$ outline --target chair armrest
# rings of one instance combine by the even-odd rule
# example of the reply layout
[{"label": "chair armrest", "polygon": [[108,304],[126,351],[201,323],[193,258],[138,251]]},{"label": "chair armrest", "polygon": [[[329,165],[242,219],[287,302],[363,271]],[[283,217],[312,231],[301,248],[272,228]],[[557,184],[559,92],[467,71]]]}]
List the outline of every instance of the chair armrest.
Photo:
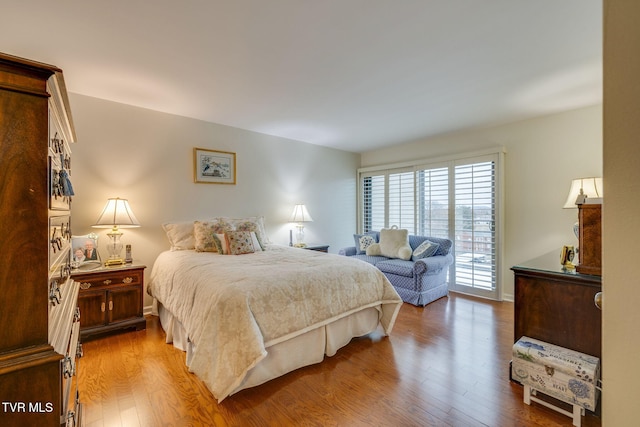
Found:
[{"label": "chair armrest", "polygon": [[435,256],[419,259],[415,261],[414,268],[414,272],[419,275],[423,274],[428,271],[439,270],[447,267],[453,263],[453,256],[450,254],[442,256]]},{"label": "chair armrest", "polygon": [[346,247],[339,250],[339,255],[350,256],[356,255],[357,254],[356,247],[354,246],[350,247]]}]

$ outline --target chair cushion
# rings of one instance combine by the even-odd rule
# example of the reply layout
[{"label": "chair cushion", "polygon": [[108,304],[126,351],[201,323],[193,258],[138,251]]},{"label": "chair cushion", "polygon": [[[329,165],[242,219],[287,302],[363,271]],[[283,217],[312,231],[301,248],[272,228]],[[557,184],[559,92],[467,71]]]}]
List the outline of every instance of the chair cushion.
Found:
[{"label": "chair cushion", "polygon": [[376,266],[379,262],[388,260],[388,258],[387,257],[379,256],[369,256],[365,254],[360,254],[362,255],[353,255],[352,258],[358,259],[360,260]]},{"label": "chair cushion", "polygon": [[384,273],[388,273],[408,277],[413,277],[414,269],[414,261],[409,261],[397,259],[388,259],[384,261],[380,261],[375,265],[378,269]]}]

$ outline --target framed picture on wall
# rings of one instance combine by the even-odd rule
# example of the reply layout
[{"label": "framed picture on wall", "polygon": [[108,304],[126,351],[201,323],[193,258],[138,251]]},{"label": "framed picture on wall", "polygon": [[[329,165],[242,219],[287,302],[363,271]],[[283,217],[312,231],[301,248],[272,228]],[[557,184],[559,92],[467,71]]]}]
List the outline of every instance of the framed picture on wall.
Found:
[{"label": "framed picture on wall", "polygon": [[231,152],[219,151],[200,148],[194,148],[194,183],[201,183],[226,184],[236,184],[236,154]]}]

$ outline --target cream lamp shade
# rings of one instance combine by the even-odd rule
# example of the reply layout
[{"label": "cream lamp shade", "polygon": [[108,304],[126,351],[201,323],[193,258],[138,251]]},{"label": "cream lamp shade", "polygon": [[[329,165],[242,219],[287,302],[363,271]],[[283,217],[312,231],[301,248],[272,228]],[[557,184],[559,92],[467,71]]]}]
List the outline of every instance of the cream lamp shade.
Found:
[{"label": "cream lamp shade", "polygon": [[579,204],[584,204],[587,199],[599,199],[603,197],[603,182],[601,177],[588,177],[586,178],[580,178],[572,180],[570,191],[563,208],[575,208]]},{"label": "cream lamp shade", "polygon": [[313,220],[306,207],[303,203],[295,205],[291,216],[289,222],[295,222],[299,223],[306,222],[312,222]]},{"label": "cream lamp shade", "polygon": [[111,231],[107,234],[111,240],[107,248],[109,255],[109,260],[105,261],[105,265],[123,264],[121,253],[123,246],[120,240],[123,233],[119,231],[119,228],[130,228],[141,227],[131,208],[127,199],[113,198],[109,198],[104,208],[97,221],[92,227],[97,228],[111,228]]},{"label": "cream lamp shade", "polygon": [[313,220],[306,207],[304,204],[296,204],[292,213],[290,217],[289,222],[295,222],[298,230],[296,234],[296,242],[295,247],[306,247],[306,244],[304,242],[304,222],[312,222]]}]

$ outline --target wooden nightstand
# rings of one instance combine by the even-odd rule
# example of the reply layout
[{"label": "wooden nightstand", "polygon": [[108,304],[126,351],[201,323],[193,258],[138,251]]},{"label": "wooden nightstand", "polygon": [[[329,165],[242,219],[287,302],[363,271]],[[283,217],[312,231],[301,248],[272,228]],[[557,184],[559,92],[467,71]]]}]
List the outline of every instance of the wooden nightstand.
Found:
[{"label": "wooden nightstand", "polygon": [[80,333],[83,340],[91,336],[120,329],[133,328],[137,330],[142,330],[146,328],[146,321],[143,315],[143,293],[144,273],[145,265],[126,264],[117,266],[105,267],[89,271],[74,270],[71,275],[74,281],[79,282],[80,286],[78,301],[81,315],[80,322]]},{"label": "wooden nightstand", "polygon": [[303,248],[304,249],[311,250],[328,253],[328,251],[329,245],[317,244],[310,244]]}]

